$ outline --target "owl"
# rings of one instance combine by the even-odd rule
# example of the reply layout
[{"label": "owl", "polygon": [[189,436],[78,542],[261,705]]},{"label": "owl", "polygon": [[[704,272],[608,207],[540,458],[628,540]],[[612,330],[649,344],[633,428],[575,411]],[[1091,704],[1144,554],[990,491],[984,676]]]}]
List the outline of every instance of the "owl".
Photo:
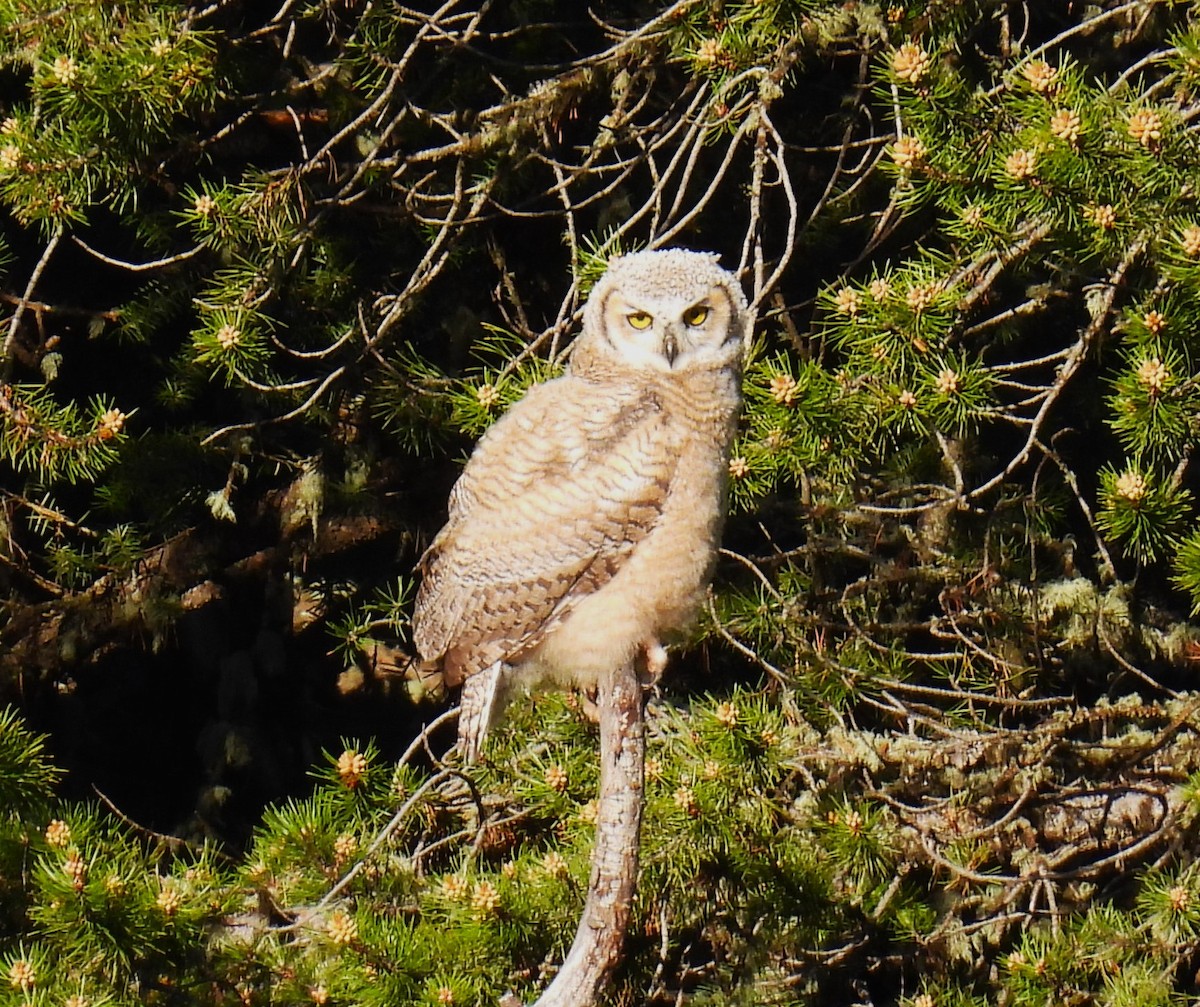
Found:
[{"label": "owl", "polygon": [[589,296],[566,374],[533,387],[483,435],[450,495],[448,520],[418,564],[423,576],[413,616],[413,640],[423,660],[440,664],[447,685],[462,685],[458,744],[468,762],[475,759],[490,726],[513,690],[546,686],[595,690],[605,672],[633,660],[644,675],[656,677],[666,663],[663,642],[686,627],[702,603],[715,561],[726,505],[729,454],[740,410],[740,375],[751,323],[746,298],[736,279],[709,254],[667,248],[616,257]]}]

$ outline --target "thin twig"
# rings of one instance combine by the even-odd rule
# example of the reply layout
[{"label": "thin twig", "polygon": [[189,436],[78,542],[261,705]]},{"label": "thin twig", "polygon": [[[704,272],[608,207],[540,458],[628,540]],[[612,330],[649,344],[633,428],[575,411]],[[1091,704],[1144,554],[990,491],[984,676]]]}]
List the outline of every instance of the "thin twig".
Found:
[{"label": "thin twig", "polygon": [[34,292],[43,272],[47,266],[63,235],[63,231],[60,226],[54,232],[30,275],[20,301],[18,303],[10,320],[0,359],[0,373],[5,381],[10,378],[14,361],[13,350],[18,330],[25,311],[32,299]]}]

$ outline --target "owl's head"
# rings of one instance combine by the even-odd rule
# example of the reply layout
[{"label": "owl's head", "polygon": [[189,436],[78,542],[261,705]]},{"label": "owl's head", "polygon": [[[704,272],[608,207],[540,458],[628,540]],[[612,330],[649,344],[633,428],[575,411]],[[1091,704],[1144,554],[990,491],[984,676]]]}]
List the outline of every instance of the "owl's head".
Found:
[{"label": "owl's head", "polygon": [[739,367],[744,354],[749,320],[746,298],[735,276],[717,264],[717,255],[676,249],[637,252],[614,259],[589,296],[584,312],[583,332],[576,348],[576,359],[585,354],[610,358],[633,369],[678,372]]}]

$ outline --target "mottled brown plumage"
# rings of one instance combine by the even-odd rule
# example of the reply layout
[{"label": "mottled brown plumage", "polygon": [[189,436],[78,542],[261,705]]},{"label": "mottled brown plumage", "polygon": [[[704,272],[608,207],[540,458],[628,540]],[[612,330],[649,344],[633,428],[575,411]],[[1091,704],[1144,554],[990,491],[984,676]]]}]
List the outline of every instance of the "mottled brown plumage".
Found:
[{"label": "mottled brown plumage", "polygon": [[530,687],[547,680],[565,686],[593,687],[605,669],[645,653],[657,656],[663,636],[679,630],[695,615],[708,583],[724,513],[728,457],[740,403],[739,383],[748,325],[746,302],[737,281],[708,255],[668,249],[616,258],[589,298],[567,375],[534,387],[483,436],[451,494],[448,521],[421,561],[424,575],[414,614],[414,639],[423,659],[440,662],[449,685],[464,684],[459,735],[464,754],[473,759],[499,705],[513,684]]}]

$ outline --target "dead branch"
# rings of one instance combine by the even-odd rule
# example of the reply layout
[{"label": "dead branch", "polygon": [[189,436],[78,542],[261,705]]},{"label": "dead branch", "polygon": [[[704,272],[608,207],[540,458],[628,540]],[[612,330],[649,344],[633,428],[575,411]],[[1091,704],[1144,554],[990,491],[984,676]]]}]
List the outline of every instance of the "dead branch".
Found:
[{"label": "dead branch", "polygon": [[643,799],[645,739],[642,690],[632,664],[613,670],[608,682],[602,682],[598,695],[601,773],[598,801],[598,824],[587,897],[574,942],[558,974],[533,1007],[586,1007],[597,1002],[598,993],[619,964],[634,898],[639,860],[639,838]]}]

